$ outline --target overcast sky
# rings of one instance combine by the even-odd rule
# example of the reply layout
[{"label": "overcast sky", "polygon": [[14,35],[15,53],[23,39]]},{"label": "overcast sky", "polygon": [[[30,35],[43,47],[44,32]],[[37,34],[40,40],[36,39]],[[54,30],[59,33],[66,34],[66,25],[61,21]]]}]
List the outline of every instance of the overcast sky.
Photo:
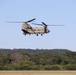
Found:
[{"label": "overcast sky", "polygon": [[[68,49],[74,51],[76,51],[76,0],[0,0],[0,48],[25,48],[38,49],[36,48],[41,49]],[[31,35],[24,36],[22,33],[21,29],[22,23],[5,23],[5,21],[26,21],[32,19],[32,18],[36,18],[36,22],[38,23],[45,22],[46,24],[50,24],[65,25],[65,26],[56,27],[58,26],[52,27],[48,27],[50,31],[50,33],[46,34],[42,35],[44,36],[38,35],[40,36],[33,35],[29,36]],[[33,26],[31,23],[31,26],[35,27],[37,26]]]}]

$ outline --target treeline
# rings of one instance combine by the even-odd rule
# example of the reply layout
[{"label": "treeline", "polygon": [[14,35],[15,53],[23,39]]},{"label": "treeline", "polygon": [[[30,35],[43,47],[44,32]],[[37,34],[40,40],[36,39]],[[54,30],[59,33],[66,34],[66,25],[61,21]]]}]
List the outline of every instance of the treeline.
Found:
[{"label": "treeline", "polygon": [[64,53],[69,51],[71,50],[65,49],[0,49],[0,53],[13,53],[11,52],[16,53],[16,52],[19,53],[31,53],[33,54],[36,53],[34,54],[39,53],[47,52],[58,53]]},{"label": "treeline", "polygon": [[0,70],[76,70],[76,52],[73,52],[69,50],[63,49],[46,50],[42,49],[42,50],[37,49],[35,50],[31,49],[33,50],[29,49],[12,49],[14,50],[8,49],[0,49]]}]

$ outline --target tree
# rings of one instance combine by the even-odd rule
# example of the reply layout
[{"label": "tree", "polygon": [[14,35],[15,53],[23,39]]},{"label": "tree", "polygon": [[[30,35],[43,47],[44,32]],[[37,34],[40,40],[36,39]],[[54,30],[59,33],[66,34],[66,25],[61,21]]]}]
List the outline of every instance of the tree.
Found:
[{"label": "tree", "polygon": [[21,61],[19,65],[19,68],[17,69],[22,70],[32,70],[32,69],[35,65],[35,63],[31,61]]},{"label": "tree", "polygon": [[70,70],[76,70],[76,64],[69,64],[65,66],[65,69]]},{"label": "tree", "polygon": [[63,59],[61,54],[59,54],[55,53],[54,55],[53,53],[52,63],[55,64],[61,64],[61,63]]},{"label": "tree", "polygon": [[44,69],[45,70],[61,70],[62,69],[60,65],[51,65],[53,66],[49,65],[46,65]]}]

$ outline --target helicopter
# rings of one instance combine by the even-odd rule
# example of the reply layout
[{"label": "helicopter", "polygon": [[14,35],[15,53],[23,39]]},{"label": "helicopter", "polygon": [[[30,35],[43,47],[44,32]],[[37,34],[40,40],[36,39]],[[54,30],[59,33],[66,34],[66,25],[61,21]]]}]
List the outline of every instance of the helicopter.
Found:
[{"label": "helicopter", "polygon": [[24,23],[22,25],[22,29],[20,30],[22,30],[24,35],[30,34],[28,35],[35,34],[36,34],[37,37],[40,33],[42,37],[43,34],[46,34],[50,32],[50,29],[49,31],[48,26],[64,26],[62,25],[48,25],[43,22],[41,23],[43,24],[31,23],[34,25],[38,25],[43,27],[39,27],[33,28],[32,25],[31,27],[29,23],[37,19],[35,18],[34,18],[30,20],[25,22],[14,22],[8,21],[6,22],[13,23]]}]

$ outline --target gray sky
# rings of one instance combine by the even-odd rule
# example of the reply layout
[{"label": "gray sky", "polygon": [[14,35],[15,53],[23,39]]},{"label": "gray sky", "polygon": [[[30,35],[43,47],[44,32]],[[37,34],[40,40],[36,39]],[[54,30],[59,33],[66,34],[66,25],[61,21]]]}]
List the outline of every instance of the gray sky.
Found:
[{"label": "gray sky", "polygon": [[[0,48],[25,48],[38,49],[36,48],[41,49],[69,49],[73,51],[76,51],[76,0],[0,0]],[[36,18],[36,22],[39,23],[43,22],[42,21],[46,23],[47,24],[55,24],[64,25],[66,26],[56,27],[49,27],[50,31],[50,33],[46,34],[42,35],[44,36],[38,35],[40,36],[33,35],[29,36],[31,35],[24,36],[22,33],[21,28],[22,24],[20,23],[21,24],[17,23],[19,24],[12,23],[8,24],[10,23],[5,23],[5,21],[26,21],[32,19],[32,18]],[[31,25],[31,26],[36,27],[36,26]]]}]

